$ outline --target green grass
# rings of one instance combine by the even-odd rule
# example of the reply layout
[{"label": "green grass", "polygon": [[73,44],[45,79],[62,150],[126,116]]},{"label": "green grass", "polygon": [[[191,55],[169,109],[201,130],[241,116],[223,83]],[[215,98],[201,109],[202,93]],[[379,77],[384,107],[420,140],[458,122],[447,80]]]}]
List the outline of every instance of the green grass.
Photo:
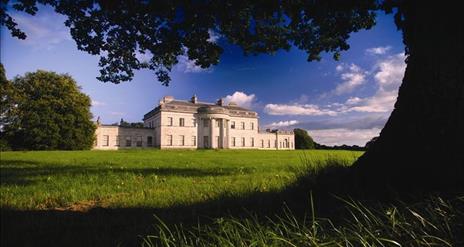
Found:
[{"label": "green grass", "polygon": [[1,179],[1,207],[13,209],[83,209],[96,207],[115,208],[166,208],[193,204],[225,197],[240,197],[257,192],[279,191],[295,181],[301,172],[307,170],[309,165],[316,169],[331,160],[336,160],[347,165],[351,164],[363,152],[337,151],[289,151],[223,150],[219,151],[213,150],[186,151],[176,150],[129,150],[125,151],[68,151],[20,152],[2,152],[0,169]]},{"label": "green grass", "polygon": [[433,196],[419,203],[410,205],[402,203],[362,203],[357,201],[340,199],[345,205],[347,216],[333,220],[329,218],[318,218],[314,211],[315,204],[310,204],[312,214],[308,217],[295,216],[291,211],[287,210],[281,215],[273,216],[261,221],[255,214],[245,218],[231,217],[218,218],[213,223],[187,227],[180,225],[169,226],[159,220],[154,234],[147,235],[144,239],[143,246],[255,246],[387,246],[464,246],[464,196],[454,198],[450,200],[446,200]]}]

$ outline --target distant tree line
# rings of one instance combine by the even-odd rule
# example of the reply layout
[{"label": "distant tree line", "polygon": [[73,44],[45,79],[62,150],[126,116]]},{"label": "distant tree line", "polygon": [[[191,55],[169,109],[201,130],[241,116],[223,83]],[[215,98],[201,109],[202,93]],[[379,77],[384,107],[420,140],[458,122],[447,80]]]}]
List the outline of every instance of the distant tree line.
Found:
[{"label": "distant tree line", "polygon": [[359,145],[354,145],[350,146],[350,145],[329,146],[317,143],[312,138],[308,133],[309,132],[303,129],[296,128],[295,130],[294,128],[295,140],[295,149],[313,149],[336,150],[345,150],[362,151],[366,150],[368,146],[372,144],[379,137],[376,137],[372,138],[369,142],[367,142],[365,147],[357,146]]},{"label": "distant tree line", "polygon": [[112,126],[127,127],[138,128],[142,128],[144,127],[144,123],[142,122],[126,122],[122,117],[119,123],[116,123],[118,122],[111,124]]}]

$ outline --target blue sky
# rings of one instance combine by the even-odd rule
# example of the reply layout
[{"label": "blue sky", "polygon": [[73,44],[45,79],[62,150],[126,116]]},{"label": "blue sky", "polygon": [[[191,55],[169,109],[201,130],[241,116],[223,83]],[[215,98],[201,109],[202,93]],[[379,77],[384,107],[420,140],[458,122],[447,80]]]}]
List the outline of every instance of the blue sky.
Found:
[{"label": "blue sky", "polygon": [[392,16],[380,13],[377,18],[377,25],[372,29],[352,34],[349,40],[350,50],[342,53],[340,61],[334,61],[330,55],[324,55],[320,62],[307,62],[305,53],[294,48],[288,52],[281,51],[274,55],[245,56],[238,47],[228,44],[225,38],[213,34],[215,40],[225,48],[219,65],[206,69],[201,69],[184,57],[180,58],[180,64],[176,66],[171,74],[172,81],[169,87],[162,86],[157,80],[153,72],[148,70],[137,71],[133,81],[119,84],[104,83],[95,79],[99,75],[98,58],[78,50],[67,29],[64,25],[65,17],[57,14],[47,7],[41,7],[37,15],[31,16],[23,13],[11,12],[21,28],[29,37],[24,41],[13,38],[4,27],[1,31],[1,60],[6,69],[7,77],[11,79],[15,76],[40,69],[70,74],[82,88],[82,91],[91,97],[93,102],[92,111],[95,117],[100,116],[104,123],[116,123],[122,118],[132,122],[141,121],[143,115],[154,107],[164,95],[171,95],[178,99],[188,99],[195,93],[201,101],[213,102],[222,97],[229,101],[234,101],[240,105],[251,108],[260,114],[260,128],[272,128],[291,129],[297,127],[307,129],[317,142],[330,145],[350,144],[363,145],[370,139],[378,134],[391,112],[405,68],[401,34],[395,27]]}]

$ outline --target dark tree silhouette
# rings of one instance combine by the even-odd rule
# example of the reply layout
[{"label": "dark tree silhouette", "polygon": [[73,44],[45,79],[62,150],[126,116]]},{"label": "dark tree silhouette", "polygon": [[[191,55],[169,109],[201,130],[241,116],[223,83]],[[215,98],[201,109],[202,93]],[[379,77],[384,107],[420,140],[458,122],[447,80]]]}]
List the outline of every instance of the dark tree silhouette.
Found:
[{"label": "dark tree silhouette", "polygon": [[[363,0],[341,1],[334,0],[292,1],[267,0],[263,1],[207,1],[139,1],[135,0],[89,1],[24,0],[12,5],[15,9],[33,14],[37,11],[36,3],[49,4],[68,18],[65,23],[69,28],[78,48],[92,54],[101,56],[100,62],[101,70],[100,80],[116,83],[132,79],[134,70],[147,68],[155,71],[159,81],[166,85],[170,82],[169,72],[176,63],[179,55],[185,54],[198,65],[205,68],[218,63],[223,48],[210,37],[212,32],[223,36],[230,43],[240,46],[246,54],[271,53],[294,46],[308,53],[308,61],[319,60],[321,52],[333,53],[335,60],[339,57],[341,51],[349,49],[347,42],[350,33],[375,26],[375,10],[394,12],[396,25],[402,31],[407,57],[407,68],[394,110],[379,138],[356,163],[355,169],[368,183],[377,182],[394,186],[430,186],[438,188],[446,183],[462,186],[464,174],[464,153],[461,149],[464,135],[464,23],[458,1],[446,1],[436,2],[412,0]],[[8,0],[3,0],[0,15],[0,24],[5,25],[17,38],[26,38],[7,12]],[[151,57],[150,61],[139,61],[137,52]]]},{"label": "dark tree silhouette", "polygon": [[307,131],[303,129],[296,128],[296,129],[292,130],[294,131],[295,139],[295,149],[315,149],[315,144],[313,140],[309,135]]}]

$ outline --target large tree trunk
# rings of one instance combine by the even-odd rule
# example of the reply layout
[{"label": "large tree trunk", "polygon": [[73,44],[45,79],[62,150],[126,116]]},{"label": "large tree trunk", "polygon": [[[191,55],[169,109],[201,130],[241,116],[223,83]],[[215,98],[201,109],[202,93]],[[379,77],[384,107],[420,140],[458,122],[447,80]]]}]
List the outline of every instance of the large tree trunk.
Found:
[{"label": "large tree trunk", "polygon": [[360,177],[358,177],[363,185],[378,185],[392,187],[396,190],[414,191],[423,190],[463,189],[464,185],[464,15],[458,1],[441,3],[448,6],[432,6],[442,4],[430,1],[404,1],[400,10],[403,14],[404,20],[402,28],[406,47],[409,54],[406,71],[395,107],[379,138],[355,164],[354,169]]}]

